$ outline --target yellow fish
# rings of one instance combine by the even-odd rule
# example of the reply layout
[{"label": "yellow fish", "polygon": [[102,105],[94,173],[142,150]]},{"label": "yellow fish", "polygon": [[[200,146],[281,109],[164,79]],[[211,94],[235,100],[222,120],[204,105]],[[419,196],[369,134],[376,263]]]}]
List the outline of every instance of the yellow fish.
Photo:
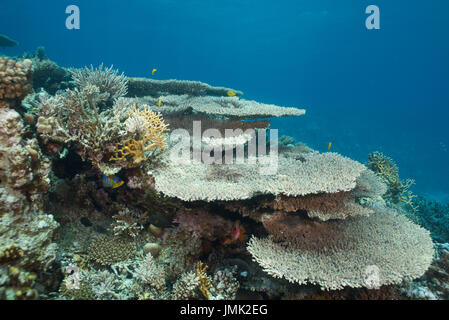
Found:
[{"label": "yellow fish", "polygon": [[134,81],[134,78],[129,78],[129,81],[132,82]]},{"label": "yellow fish", "polygon": [[158,105],[157,103],[158,107],[160,107],[162,102],[160,98],[158,101]]},{"label": "yellow fish", "polygon": [[153,69],[152,71],[152,75],[154,75],[157,70],[158,69]]},{"label": "yellow fish", "polygon": [[236,93],[234,91],[230,90],[231,91],[227,91],[227,95],[231,97],[236,95]]},{"label": "yellow fish", "polygon": [[113,189],[114,189],[118,188],[124,184],[124,181],[117,177],[113,176],[106,176],[102,174],[101,176],[100,174],[100,180],[104,187],[109,187]]},{"label": "yellow fish", "polygon": [[328,145],[328,149],[329,151],[332,145],[332,142],[329,142]]}]

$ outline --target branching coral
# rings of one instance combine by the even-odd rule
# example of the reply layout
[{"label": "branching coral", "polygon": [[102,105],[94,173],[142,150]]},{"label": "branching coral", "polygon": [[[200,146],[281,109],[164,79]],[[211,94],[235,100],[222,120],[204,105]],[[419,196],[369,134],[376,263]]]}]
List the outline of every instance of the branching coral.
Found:
[{"label": "branching coral", "polygon": [[89,70],[89,68],[70,70],[73,80],[78,88],[82,89],[88,86],[94,86],[98,87],[100,93],[103,101],[112,100],[126,95],[128,90],[128,79],[123,74],[119,75],[117,70],[113,70],[113,66],[103,69],[103,64],[101,64],[98,69],[94,69],[92,65]]},{"label": "branching coral", "polygon": [[198,288],[204,297],[209,300],[210,299],[210,295],[209,290],[210,290],[212,286],[211,281],[207,274],[206,275],[207,266],[202,263],[203,262],[198,262],[196,265],[195,272],[199,282],[198,287]]},{"label": "branching coral", "polygon": [[126,234],[134,238],[136,237],[143,228],[143,227],[139,222],[140,219],[137,219],[128,208],[124,209],[117,214],[112,217],[114,220],[111,226],[112,231],[114,235],[118,236],[122,234]]},{"label": "branching coral", "polygon": [[113,155],[109,160],[122,161],[131,158],[134,165],[139,165],[142,161],[146,160],[145,152],[154,151],[158,148],[165,149],[164,132],[168,130],[167,126],[164,122],[160,113],[153,113],[145,104],[142,110],[138,110],[136,106],[131,110],[128,120],[129,121],[127,127],[138,134],[137,138],[133,138],[127,139],[117,144]]},{"label": "branching coral", "polygon": [[415,182],[413,179],[407,179],[404,183],[400,178],[397,166],[392,159],[379,152],[371,152],[368,157],[368,167],[372,170],[384,181],[388,188],[384,198],[392,204],[406,204],[415,212],[418,210],[414,202],[415,196],[409,189]]},{"label": "branching coral", "polygon": [[[105,174],[113,174],[120,170],[120,164],[109,163],[110,160],[130,160],[130,164],[125,161],[121,164],[125,166],[138,165],[146,159],[145,152],[159,148],[165,148],[163,133],[168,129],[160,114],[154,113],[145,106],[143,110],[139,110],[136,101],[117,98],[111,108],[101,111],[101,105],[110,95],[101,91],[99,87],[93,84],[108,76],[79,75],[77,82],[79,86],[73,90],[67,89],[65,93],[52,97],[47,95],[40,98],[39,108],[37,112],[38,116],[37,129],[44,143],[50,142],[61,143],[73,142],[76,146],[79,154],[83,160],[89,160]],[[103,87],[116,80],[104,80]],[[97,81],[89,81],[91,77],[101,79]],[[135,120],[139,118],[140,122],[137,125]],[[114,156],[110,157],[115,147]]]}]

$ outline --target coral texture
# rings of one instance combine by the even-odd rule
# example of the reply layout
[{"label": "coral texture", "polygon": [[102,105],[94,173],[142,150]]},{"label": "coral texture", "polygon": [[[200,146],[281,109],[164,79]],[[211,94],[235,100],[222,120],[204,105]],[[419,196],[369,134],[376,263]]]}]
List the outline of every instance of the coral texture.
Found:
[{"label": "coral texture", "polygon": [[32,62],[28,58],[22,61],[18,61],[4,57],[0,57],[0,108],[8,102],[20,102],[30,91],[32,87]]},{"label": "coral texture", "polygon": [[326,223],[333,224],[337,231],[330,236],[326,227],[318,249],[316,243],[317,235],[304,238],[299,249],[291,245],[286,247],[267,238],[263,239],[252,237],[249,242],[247,249],[264,270],[274,277],[284,278],[291,282],[302,284],[308,283],[320,285],[322,289],[331,290],[341,289],[347,286],[352,288],[369,287],[367,270],[372,266],[379,270],[377,281],[379,285],[383,285],[400,283],[405,277],[416,278],[421,277],[430,265],[434,254],[433,245],[428,231],[414,224],[404,217],[389,211],[375,213],[368,217],[362,217]]},{"label": "coral texture", "polygon": [[231,168],[238,173],[232,181],[225,179],[221,176],[211,176],[211,169],[215,166],[200,163],[178,164],[167,161],[167,164],[160,169],[156,168],[153,172],[156,190],[173,197],[177,197],[186,201],[203,200],[207,201],[222,200],[239,200],[248,199],[261,194],[297,196],[320,193],[333,193],[341,191],[349,191],[355,188],[357,178],[366,168],[361,164],[335,153],[324,153],[312,152],[304,155],[302,159],[279,157],[277,173],[273,175],[261,175],[260,170],[263,165],[260,161],[263,157],[259,157],[257,162],[253,164],[248,163],[227,165],[222,165],[223,168]]},{"label": "coral texture", "polygon": [[136,249],[134,242],[121,238],[101,236],[94,239],[90,245],[88,252],[89,259],[103,265],[108,265],[126,260],[134,254]]},{"label": "coral texture", "polygon": [[153,96],[158,96],[162,94],[180,95],[187,94],[193,96],[207,95],[218,96],[226,96],[229,91],[233,91],[237,97],[243,94],[241,91],[227,88],[210,86],[208,84],[197,81],[175,80],[159,80],[143,78],[134,78],[129,84],[128,95],[132,97]]}]

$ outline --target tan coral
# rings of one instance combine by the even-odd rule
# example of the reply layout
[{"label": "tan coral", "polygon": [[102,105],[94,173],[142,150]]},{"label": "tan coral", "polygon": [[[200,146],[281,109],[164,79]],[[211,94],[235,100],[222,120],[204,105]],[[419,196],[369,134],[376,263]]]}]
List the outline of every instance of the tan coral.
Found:
[{"label": "tan coral", "polygon": [[166,148],[164,137],[164,132],[168,130],[167,125],[165,124],[161,114],[151,111],[147,105],[144,105],[143,110],[138,110],[136,105],[131,111],[129,115],[131,117],[136,117],[144,120],[145,125],[140,135],[140,137],[127,139],[116,145],[115,151],[113,153],[114,155],[109,159],[112,161],[122,161],[132,158],[132,165],[139,165],[141,162],[146,160],[145,152],[157,150],[157,148],[164,149]]},{"label": "tan coral", "polygon": [[101,236],[94,239],[90,245],[88,252],[89,260],[94,261],[102,265],[109,265],[118,262],[124,261],[131,257],[135,252],[136,248],[134,243],[123,238],[115,237]]},{"label": "tan coral", "polygon": [[[327,227],[320,233],[322,237],[318,247],[316,240],[320,236],[316,235],[304,238],[297,248],[292,241],[287,247],[268,238],[263,239],[251,238],[247,248],[254,260],[258,262],[266,272],[277,278],[284,278],[291,282],[302,284],[308,283],[320,285],[322,289],[335,290],[347,287],[358,288],[371,286],[373,278],[370,277],[372,270],[377,270],[376,283],[380,285],[398,284],[405,278],[413,279],[422,276],[429,267],[432,261],[434,252],[432,240],[428,231],[413,223],[403,216],[384,208],[378,207],[375,214],[365,217],[358,217],[350,219],[326,222]],[[336,232],[327,233],[331,223]]]},{"label": "tan coral", "polygon": [[22,61],[18,61],[4,57],[0,57],[0,101],[16,100],[21,101],[30,91],[32,87],[31,79],[32,71],[31,67],[33,63],[28,58]]}]

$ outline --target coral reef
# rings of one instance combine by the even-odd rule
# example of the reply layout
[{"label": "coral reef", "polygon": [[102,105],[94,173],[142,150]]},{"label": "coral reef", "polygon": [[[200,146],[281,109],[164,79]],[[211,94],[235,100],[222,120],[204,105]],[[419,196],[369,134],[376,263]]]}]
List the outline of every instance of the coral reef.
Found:
[{"label": "coral reef", "polygon": [[32,62],[28,58],[22,61],[18,61],[4,57],[0,57],[0,107],[16,107],[30,91],[32,87]]},{"label": "coral reef", "polygon": [[424,300],[449,300],[449,243],[444,244],[437,244],[437,254],[434,260],[424,276],[412,282],[409,282],[403,289],[409,298]]},{"label": "coral reef", "polygon": [[449,204],[444,204],[434,201],[430,201],[418,196],[415,201],[417,206],[417,210],[414,214],[420,224],[431,232],[432,237],[437,241],[443,243],[449,243]]},{"label": "coral reef", "polygon": [[400,178],[397,166],[393,160],[379,152],[371,152],[368,157],[368,167],[378,175],[384,181],[387,186],[387,190],[384,199],[389,203],[394,205],[403,204],[408,205],[414,212],[418,208],[414,205],[413,201],[416,196],[408,189],[415,183],[413,179],[407,179],[404,183]]},{"label": "coral reef", "polygon": [[131,156],[133,165],[139,165],[141,162],[146,160],[145,152],[153,151],[159,148],[163,150],[166,148],[164,138],[164,132],[168,129],[162,118],[160,113],[155,113],[148,109],[148,106],[144,105],[142,110],[138,110],[135,105],[131,110],[129,116],[125,123],[128,132],[138,134],[139,138],[131,138],[121,142],[118,144],[113,152],[113,156],[108,160],[120,161],[128,159],[126,158]]},{"label": "coral reef", "polygon": [[2,89],[2,95],[0,99],[0,277],[1,289],[0,297],[10,299],[36,299],[45,288],[45,284],[40,286],[41,292],[34,288],[37,276],[43,280],[47,277],[44,273],[53,267],[57,254],[57,245],[54,241],[56,237],[59,225],[51,214],[47,214],[44,210],[44,194],[49,190],[49,176],[51,169],[51,163],[43,154],[36,139],[26,134],[25,125],[19,113],[12,108],[17,107],[22,99],[31,89],[30,77],[31,71],[31,61],[18,62],[7,58],[1,58],[2,71],[0,80]]},{"label": "coral reef", "polygon": [[70,70],[74,82],[77,88],[82,90],[88,86],[96,86],[99,90],[101,96],[100,101],[109,101],[111,102],[118,98],[126,95],[128,90],[128,80],[123,74],[119,75],[117,70],[113,70],[113,66],[103,69],[103,63],[96,70],[92,66],[89,68]]},{"label": "coral reef", "polygon": [[[357,298],[361,299],[398,298],[407,296],[446,298],[447,254],[442,252],[431,265],[434,251],[429,232],[395,211],[416,200],[408,190],[412,182],[402,182],[393,160],[374,152],[367,166],[333,152],[320,153],[286,135],[278,141],[265,142],[257,133],[264,133],[271,123],[263,118],[305,115],[304,109],[284,107],[242,99],[242,91],[191,81],[128,78],[111,67],[66,69],[49,60],[42,49],[18,59],[0,58],[0,299],[146,300],[167,299],[321,299]],[[173,162],[170,155],[177,150],[177,142],[167,138],[178,129],[191,134],[198,133],[198,124],[210,133],[202,135],[198,148],[190,137],[187,141],[189,160],[194,160],[199,147],[209,151],[214,160],[223,160],[227,154],[242,151],[243,160],[225,164],[200,161]],[[442,208],[427,204],[435,212],[427,223],[435,225]],[[266,150],[257,157],[248,153],[250,146]],[[403,278],[408,278],[409,290],[398,294]],[[378,278],[370,279],[369,267],[378,271]],[[104,176],[121,183],[116,186],[104,182]],[[446,235],[440,230],[435,232],[442,240]]]},{"label": "coral reef", "polygon": [[243,92],[236,90],[227,88],[210,86],[211,85],[196,81],[174,80],[158,80],[143,78],[133,78],[133,80],[129,82],[128,96],[133,97],[152,96],[167,95],[180,95],[187,94],[191,96],[211,95],[214,96],[227,96],[228,91],[233,91],[236,97],[242,96]]},{"label": "coral reef", "polygon": [[220,165],[224,168],[234,168],[239,174],[233,182],[222,179],[219,175],[211,176],[213,166],[195,162],[178,164],[164,160],[166,164],[161,169],[157,168],[153,171],[156,190],[170,196],[179,198],[186,201],[204,200],[208,201],[223,200],[227,201],[249,199],[260,194],[299,196],[321,193],[333,193],[341,191],[349,191],[355,188],[358,176],[366,169],[362,164],[335,153],[324,153],[313,152],[302,155],[301,159],[280,156],[277,163],[278,169],[274,175],[260,175],[261,169],[266,165],[262,156],[254,159],[253,163],[232,164]]},{"label": "coral reef", "polygon": [[88,250],[88,254],[89,260],[91,260],[102,265],[109,265],[126,260],[134,254],[136,249],[133,241],[129,241],[124,238],[101,236],[94,239],[90,245]]},{"label": "coral reef", "polygon": [[[317,227],[310,233],[307,229],[301,228],[306,236],[302,242],[292,239],[288,243],[287,247],[277,243],[272,240],[252,237],[248,244],[248,250],[256,261],[271,275],[275,277],[283,277],[289,281],[301,284],[308,283],[317,284],[326,290],[334,290],[341,289],[347,286],[354,288],[369,287],[367,269],[371,266],[375,266],[378,271],[377,286],[401,283],[404,277],[417,278],[422,276],[429,266],[433,257],[433,244],[426,230],[412,223],[402,216],[389,212],[377,212],[369,217],[363,217],[343,220],[339,222],[322,222],[333,225],[326,227]],[[336,228],[335,232],[328,228]]]}]

